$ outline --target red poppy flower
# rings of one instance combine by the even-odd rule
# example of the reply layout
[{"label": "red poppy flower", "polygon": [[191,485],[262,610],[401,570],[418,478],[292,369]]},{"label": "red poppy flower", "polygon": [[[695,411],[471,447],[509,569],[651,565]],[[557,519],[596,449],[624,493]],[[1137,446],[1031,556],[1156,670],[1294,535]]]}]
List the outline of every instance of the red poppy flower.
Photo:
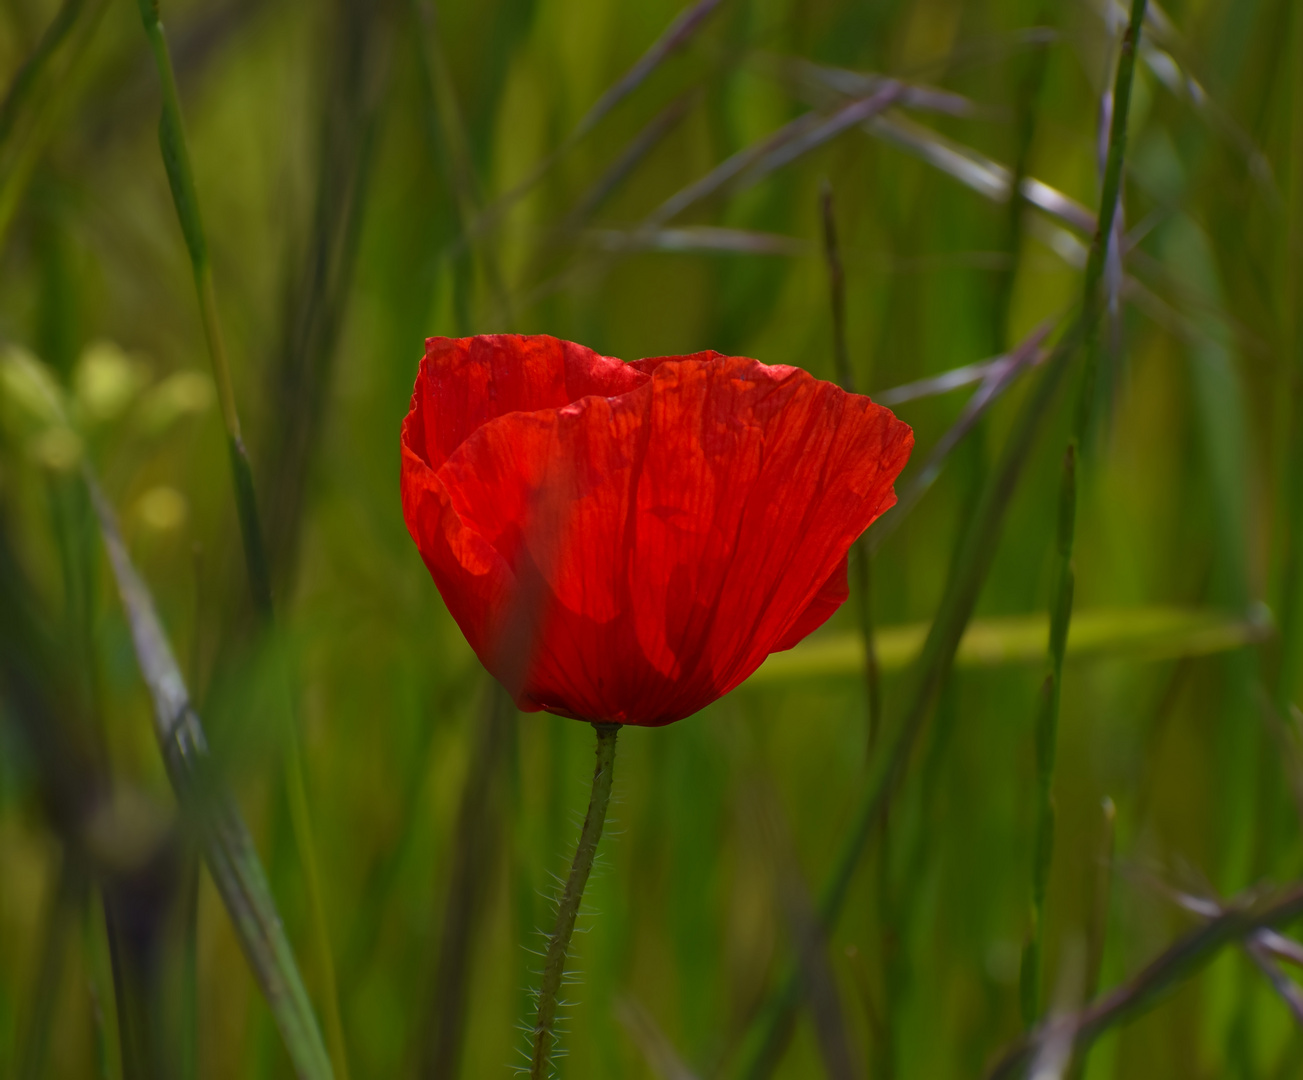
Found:
[{"label": "red poppy flower", "polygon": [[738,685],[773,651],[790,648],[825,621],[847,597],[847,549],[895,499],[892,485],[913,447],[912,430],[885,408],[793,368],[710,352],[623,362],[548,336],[493,335],[464,339],[429,338],[402,433],[402,501],[407,526],[448,607],[480,659],[526,710],[542,709],[583,720],[660,725],[688,716]]}]

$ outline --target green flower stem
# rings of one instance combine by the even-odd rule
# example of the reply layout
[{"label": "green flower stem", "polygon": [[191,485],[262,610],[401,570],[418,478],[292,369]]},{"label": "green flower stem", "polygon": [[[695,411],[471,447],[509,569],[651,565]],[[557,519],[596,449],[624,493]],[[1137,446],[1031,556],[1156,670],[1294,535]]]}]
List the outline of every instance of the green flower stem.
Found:
[{"label": "green flower stem", "polygon": [[1130,100],[1135,64],[1147,0],[1132,0],[1129,23],[1122,43],[1113,92],[1113,109],[1099,214],[1085,272],[1083,306],[1085,359],[1079,388],[1073,438],[1065,452],[1060,490],[1049,647],[1050,674],[1043,685],[1036,724],[1037,792],[1036,836],[1032,872],[1031,931],[1021,959],[1020,1002],[1024,1026],[1030,1029],[1040,1016],[1041,968],[1045,898],[1053,856],[1055,813],[1052,796],[1064,655],[1072,615],[1075,581],[1072,561],[1077,503],[1076,455],[1088,432],[1095,389],[1098,325],[1102,311],[1101,286],[1120,197]]},{"label": "green flower stem", "polygon": [[[266,625],[271,627],[274,613],[268,565],[249,458],[244,446],[232,379],[218,312],[214,282],[184,128],[174,71],[156,0],[139,0],[140,13],[158,72],[162,94],[162,112],[159,129],[160,147],[173,199],[192,265],[203,328],[229,444],[234,489],[251,592],[256,609]],[[348,1077],[346,1049],[325,911],[316,861],[306,787],[291,702],[289,732],[290,745],[283,764],[296,845],[303,866],[311,924],[311,930],[330,1054],[335,1074],[342,1080]]]},{"label": "green flower stem", "polygon": [[591,797],[571,869],[560,900],[554,928],[548,942],[538,1000],[537,1018],[534,1026],[530,1074],[531,1080],[543,1080],[548,1076],[551,1057],[555,1042],[554,1027],[558,1002],[557,997],[564,973],[566,959],[581,901],[605,822],[611,791],[616,740],[620,724],[593,723],[597,734],[596,761]]}]

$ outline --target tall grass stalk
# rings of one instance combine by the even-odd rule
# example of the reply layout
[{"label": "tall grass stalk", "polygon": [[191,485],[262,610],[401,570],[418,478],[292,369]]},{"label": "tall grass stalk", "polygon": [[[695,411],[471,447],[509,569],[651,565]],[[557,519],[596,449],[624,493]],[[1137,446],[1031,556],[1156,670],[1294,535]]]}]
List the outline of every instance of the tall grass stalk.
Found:
[{"label": "tall grass stalk", "polygon": [[[173,199],[192,264],[201,317],[226,434],[250,588],[254,604],[266,627],[272,629],[274,611],[268,562],[259,515],[251,465],[243,440],[230,368],[219,316],[213,274],[186,138],[175,75],[156,0],[139,0],[140,12],[163,92],[159,140]],[[287,708],[287,746],[284,756],[285,783],[298,853],[303,867],[309,906],[314,960],[321,986],[321,1000],[333,1069],[340,1080],[348,1079],[347,1055],[334,966],[318,869],[298,733],[290,697],[288,673],[282,668]]]},{"label": "tall grass stalk", "polygon": [[1076,459],[1089,431],[1098,360],[1098,329],[1105,305],[1100,292],[1109,263],[1111,242],[1116,242],[1114,225],[1120,201],[1134,71],[1147,0],[1133,0],[1120,52],[1112,96],[1113,106],[1099,212],[1084,276],[1084,360],[1074,420],[1073,438],[1064,454],[1059,495],[1049,649],[1050,672],[1042,688],[1036,725],[1037,809],[1032,874],[1031,932],[1022,959],[1020,1002],[1024,1026],[1031,1027],[1039,1015],[1045,897],[1053,859],[1055,815],[1052,793],[1065,650],[1072,614],[1075,579],[1072,558],[1076,527],[1077,497]]},{"label": "tall grass stalk", "polygon": [[[953,662],[954,655],[992,561],[1003,518],[1042,421],[1054,400],[1070,356],[1093,334],[1101,311],[1098,293],[1121,180],[1126,128],[1136,45],[1146,0],[1134,0],[1132,21],[1123,48],[1115,94],[1115,110],[1097,228],[1086,270],[1086,299],[1078,319],[1045,362],[1045,372],[1014,422],[998,465],[975,512],[962,555],[956,563],[922,652],[907,709],[888,750],[876,758],[860,805],[820,899],[820,912],[826,926],[839,917],[857,864],[874,827],[903,778],[916,740]],[[741,1075],[753,1080],[769,1076],[791,1031],[789,1013],[797,1002],[797,983],[790,973],[761,1011],[743,1057]],[[1088,387],[1094,380],[1088,367],[1082,381]]]}]

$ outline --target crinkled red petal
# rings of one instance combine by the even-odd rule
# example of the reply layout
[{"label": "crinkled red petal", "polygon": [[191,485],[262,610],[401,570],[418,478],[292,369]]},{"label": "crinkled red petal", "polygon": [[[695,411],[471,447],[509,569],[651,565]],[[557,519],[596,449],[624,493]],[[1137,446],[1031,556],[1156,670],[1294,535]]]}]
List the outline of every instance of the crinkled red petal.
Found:
[{"label": "crinkled red petal", "polygon": [[851,543],[894,500],[891,485],[909,455],[913,434],[887,410],[796,369],[708,353],[623,364],[553,339],[500,338],[441,343],[427,355],[404,429],[403,494],[408,525],[452,613],[485,664],[512,690],[521,705],[588,719],[661,725],[691,714],[737,685],[772,651],[790,647],[828,618],[846,597],[846,554]]}]

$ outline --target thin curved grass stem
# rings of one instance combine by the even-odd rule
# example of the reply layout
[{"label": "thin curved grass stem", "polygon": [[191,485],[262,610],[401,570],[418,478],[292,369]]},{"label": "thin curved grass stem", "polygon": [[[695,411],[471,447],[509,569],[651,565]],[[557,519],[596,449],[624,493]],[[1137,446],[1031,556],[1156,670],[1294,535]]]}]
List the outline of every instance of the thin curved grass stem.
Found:
[{"label": "thin curved grass stem", "polygon": [[548,1075],[555,1042],[554,1032],[558,993],[565,971],[565,963],[579,908],[605,822],[611,791],[616,740],[620,724],[593,723],[597,736],[595,769],[591,797],[571,869],[559,902],[555,925],[548,942],[538,1000],[537,1018],[532,1033],[531,1080],[544,1080]]}]

